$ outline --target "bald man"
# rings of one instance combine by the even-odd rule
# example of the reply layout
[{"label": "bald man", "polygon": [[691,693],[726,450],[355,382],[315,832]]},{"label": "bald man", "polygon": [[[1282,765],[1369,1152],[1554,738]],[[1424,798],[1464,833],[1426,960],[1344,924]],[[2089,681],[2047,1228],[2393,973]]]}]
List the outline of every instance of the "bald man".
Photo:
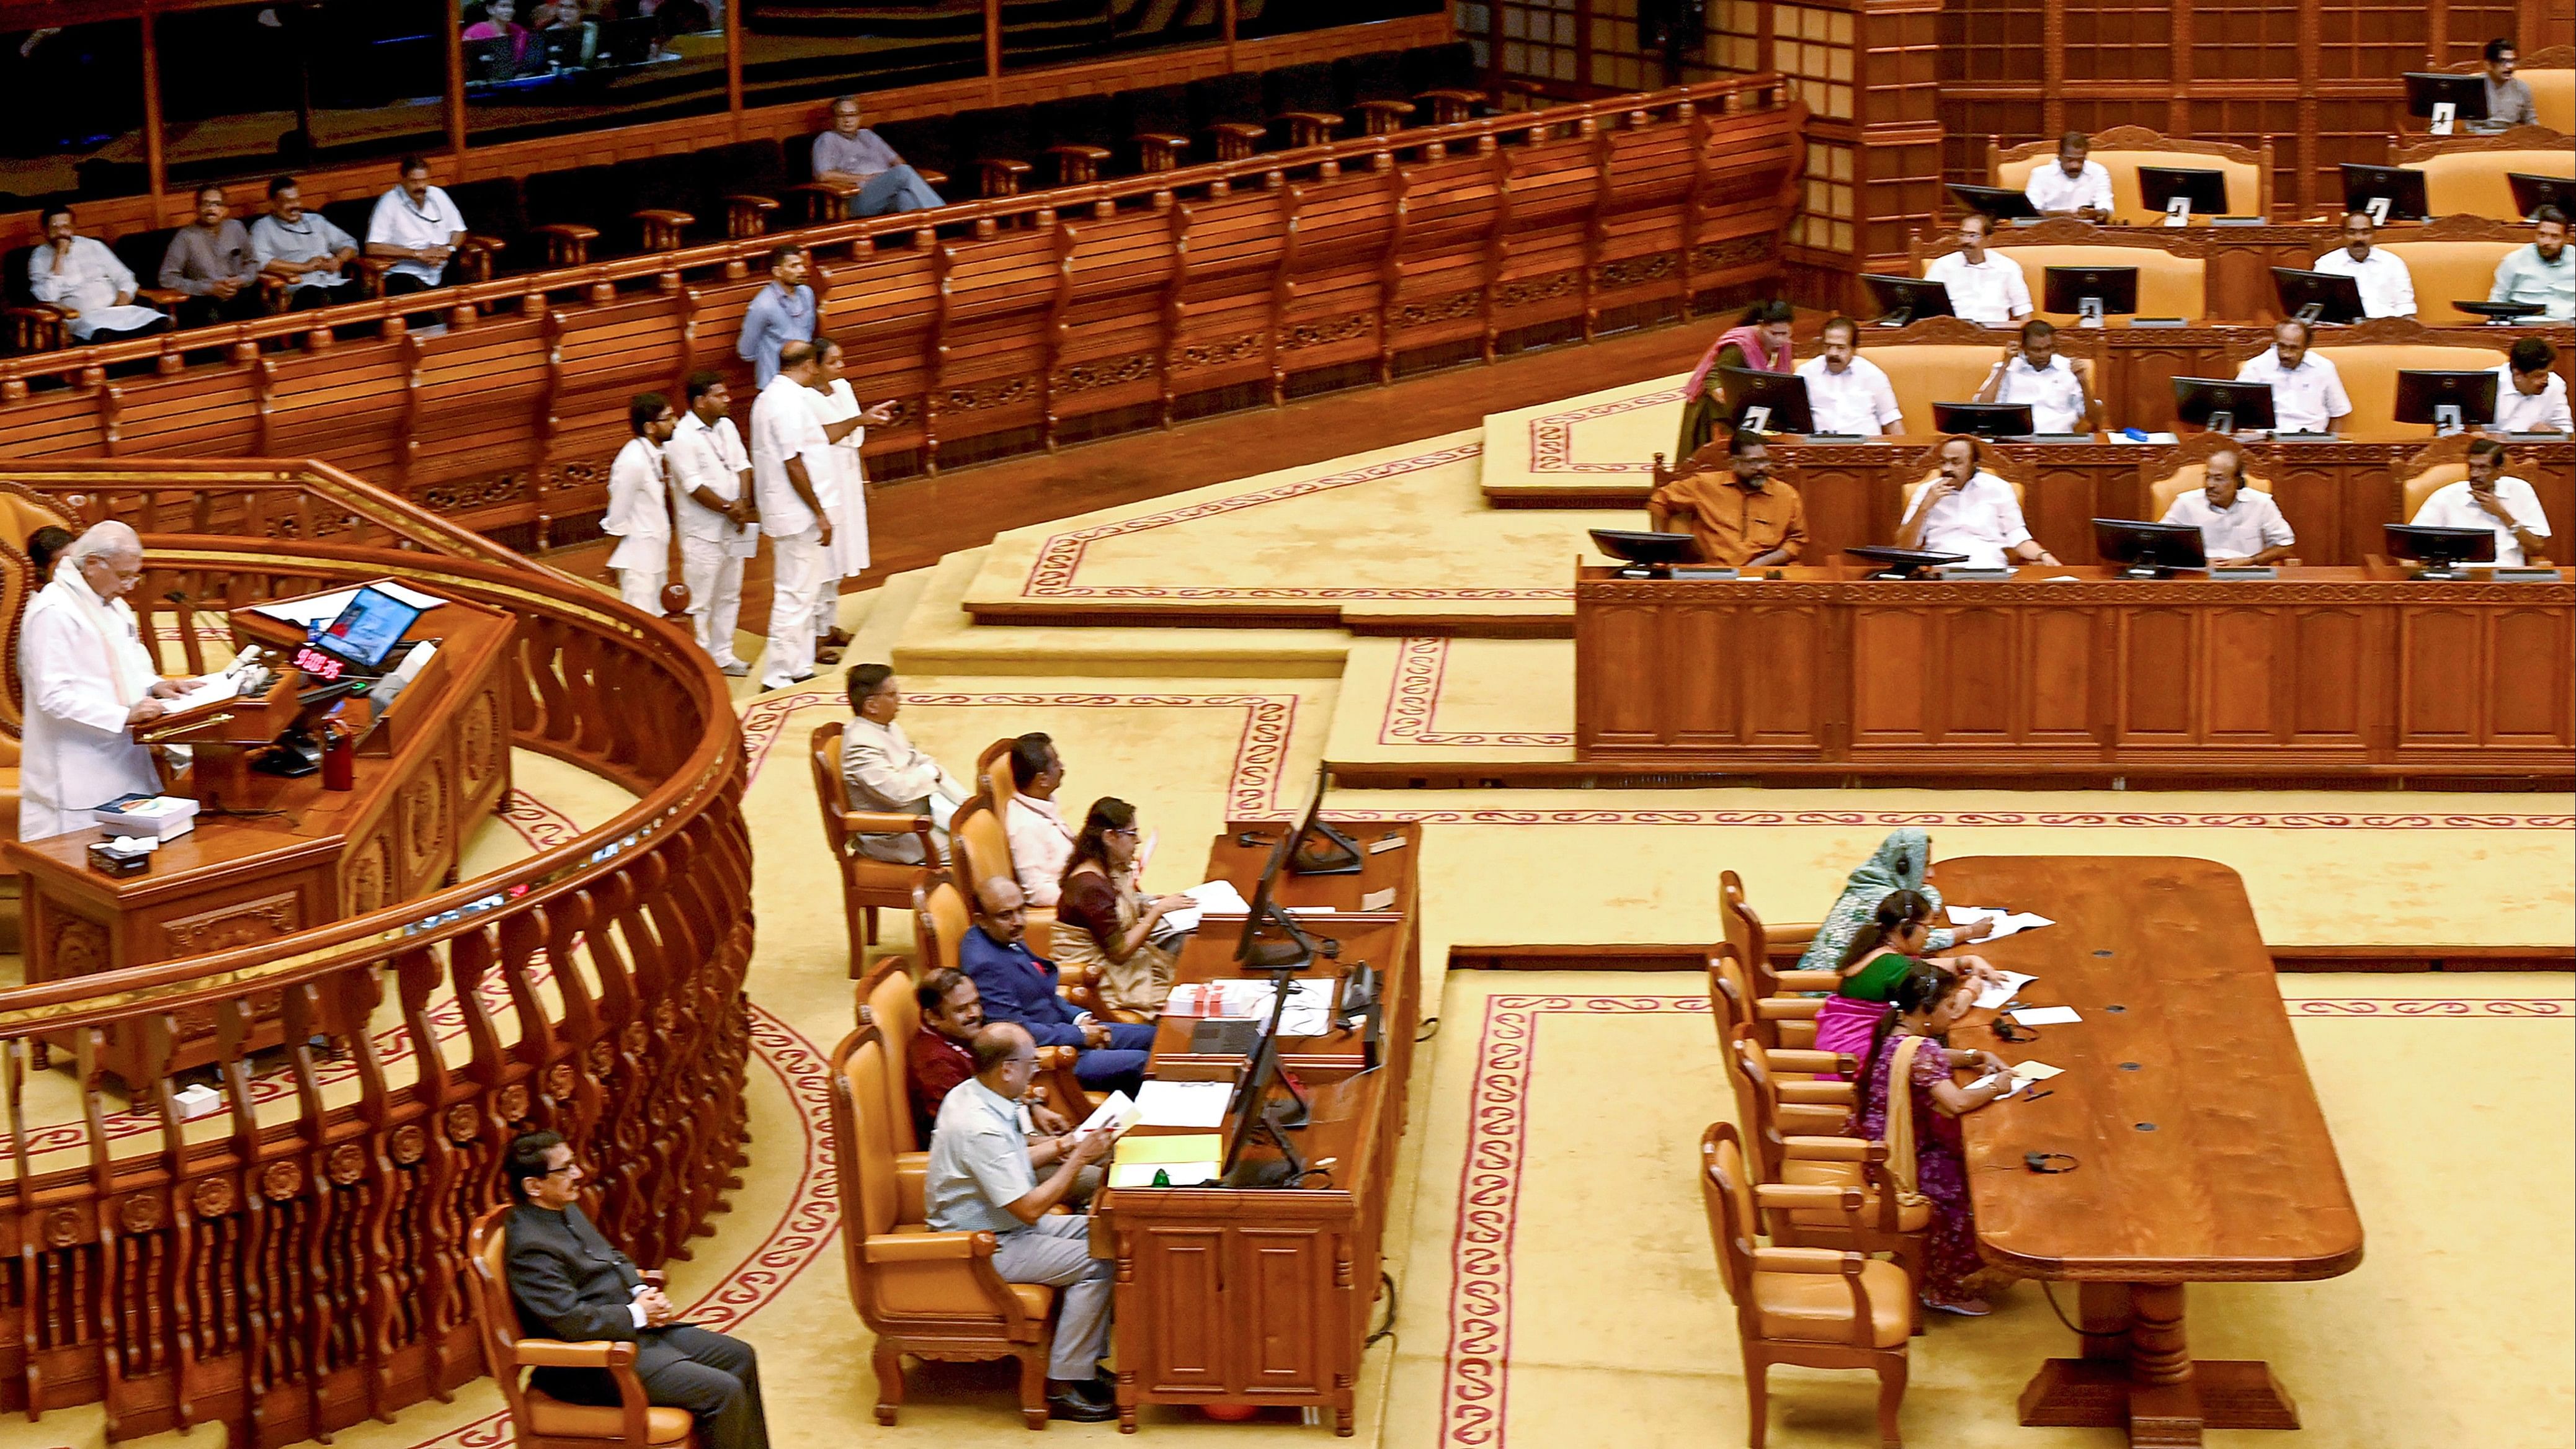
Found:
[{"label": "bald man", "polygon": [[1138,1091],[1156,1031],[1152,1024],[1104,1022],[1076,1008],[1060,994],[1059,973],[1053,962],[1034,956],[1025,943],[1025,897],[1016,881],[998,875],[978,884],[974,926],[960,941],[959,967],[976,982],[987,1021],[1021,1025],[1040,1045],[1077,1047],[1076,1076],[1091,1091]]},{"label": "bald man", "polygon": [[20,840],[32,840],[93,827],[92,809],[129,793],[158,794],[162,788],[150,748],[136,741],[129,731],[167,712],[163,701],[185,693],[191,681],[162,679],[124,599],[141,580],[143,567],[140,539],[129,526],[112,521],[94,525],[58,558],[53,576],[28,607],[22,627],[19,661],[25,706],[22,746]]}]

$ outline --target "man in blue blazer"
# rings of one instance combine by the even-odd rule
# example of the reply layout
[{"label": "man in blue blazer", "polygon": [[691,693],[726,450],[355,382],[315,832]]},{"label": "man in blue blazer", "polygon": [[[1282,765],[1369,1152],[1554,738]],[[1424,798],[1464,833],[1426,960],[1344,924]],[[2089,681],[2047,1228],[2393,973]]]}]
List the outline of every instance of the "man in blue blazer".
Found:
[{"label": "man in blue blazer", "polygon": [[1039,1046],[1076,1046],[1076,1078],[1094,1090],[1138,1091],[1156,1031],[1151,1024],[1102,1022],[1075,1008],[1059,994],[1057,969],[1052,962],[1037,957],[1026,947],[1024,897],[1017,882],[999,875],[977,884],[976,924],[960,942],[959,967],[977,983],[986,1022],[1008,1021],[1024,1027]]}]

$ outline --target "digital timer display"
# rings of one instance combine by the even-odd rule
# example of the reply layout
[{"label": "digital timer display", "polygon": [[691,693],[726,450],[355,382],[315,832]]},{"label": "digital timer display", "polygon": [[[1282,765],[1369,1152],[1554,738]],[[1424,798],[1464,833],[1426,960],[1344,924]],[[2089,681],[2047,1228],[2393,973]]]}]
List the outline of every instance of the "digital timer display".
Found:
[{"label": "digital timer display", "polygon": [[292,666],[317,680],[327,683],[339,681],[347,665],[346,661],[328,652],[307,644],[298,647],[291,660]]}]

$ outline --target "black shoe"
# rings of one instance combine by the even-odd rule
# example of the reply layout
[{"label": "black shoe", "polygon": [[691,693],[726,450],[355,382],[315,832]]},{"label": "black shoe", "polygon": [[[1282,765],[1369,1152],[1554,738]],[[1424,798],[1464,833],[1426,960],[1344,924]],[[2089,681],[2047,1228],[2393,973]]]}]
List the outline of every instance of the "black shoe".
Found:
[{"label": "black shoe", "polygon": [[1051,1419],[1080,1423],[1100,1423],[1115,1420],[1119,1414],[1114,1404],[1098,1403],[1077,1387],[1063,1391],[1050,1391],[1045,1397]]}]

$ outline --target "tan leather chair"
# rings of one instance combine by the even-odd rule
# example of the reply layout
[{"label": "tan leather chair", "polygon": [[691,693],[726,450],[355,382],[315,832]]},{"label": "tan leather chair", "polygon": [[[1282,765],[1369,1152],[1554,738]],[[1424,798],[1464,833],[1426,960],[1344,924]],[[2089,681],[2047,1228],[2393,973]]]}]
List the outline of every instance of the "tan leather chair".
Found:
[{"label": "tan leather chair", "polygon": [[[2207,465],[2202,462],[2187,463],[2167,478],[2151,484],[2146,521],[2160,521],[2177,499],[2185,494],[2200,491],[2206,484]],[[2270,496],[2273,491],[2267,481],[2247,475],[2241,479],[2244,490]]]},{"label": "tan leather chair", "polygon": [[1027,1427],[1041,1430],[1047,1423],[1044,1385],[1052,1288],[1005,1282],[991,1266],[996,1243],[992,1233],[932,1232],[919,1223],[903,1224],[886,1077],[893,1067],[877,1027],[864,1025],[839,1044],[832,1057],[832,1151],[842,1211],[842,1238],[851,1299],[875,1339],[871,1355],[879,1389],[875,1415],[880,1425],[894,1425],[904,1393],[902,1358],[907,1354],[946,1360],[1014,1358],[1019,1362],[1020,1401]]},{"label": "tan leather chair", "polygon": [[884,1106],[898,1189],[897,1221],[908,1225],[926,1222],[925,1181],[928,1155],[916,1129],[911,1109],[906,1052],[921,1023],[912,974],[900,958],[883,963],[860,987],[859,1026],[873,1026],[887,1047],[887,1071],[883,1074],[887,1097]]},{"label": "tan leather chair", "polygon": [[1005,812],[1009,802],[1016,792],[1016,781],[1011,769],[1010,756],[1016,738],[1004,738],[991,743],[979,754],[976,770],[979,791],[996,813]]},{"label": "tan leather chair", "polygon": [[2013,333],[1997,328],[1991,342],[1865,346],[1862,354],[1886,372],[1907,433],[1920,436],[1934,432],[1934,403],[1973,401]]},{"label": "tan leather chair", "polygon": [[[2434,217],[2467,214],[2505,221],[2518,220],[2508,175],[2518,173],[2576,179],[2576,145],[2563,134],[2552,135],[2537,126],[2497,137],[2476,137],[2434,141],[2404,153],[2399,164],[2425,173],[2426,208]],[[2526,140],[2531,144],[2515,147],[2512,142]]]},{"label": "tan leather chair", "polygon": [[2491,291],[2496,269],[2503,257],[2525,243],[2518,241],[2488,240],[2383,241],[2376,246],[2406,263],[2417,304],[2416,319],[2428,326],[2479,326],[2485,319],[2452,306],[2455,301],[2483,301]]},{"label": "tan leather chair", "polygon": [[2062,328],[2074,326],[2077,314],[2049,312],[2045,308],[2046,269],[2050,266],[2135,266],[2138,270],[2138,316],[2178,316],[2193,323],[2206,317],[2206,260],[2196,256],[2180,256],[2149,246],[2117,246],[2066,244],[2012,244],[2009,230],[1989,250],[2012,261],[2022,269],[2036,315]]},{"label": "tan leather chair", "polygon": [[1739,974],[1718,955],[1728,949],[1721,944],[1711,955],[1709,976],[1712,1011],[1719,1034],[1722,1063],[1742,1121],[1758,1146],[1761,1169],[1766,1180],[1779,1180],[1787,1137],[1834,1136],[1847,1131],[1856,1098],[1853,1084],[1839,1077],[1782,1079],[1778,1072],[1848,1074],[1855,1065],[1850,1057],[1802,1049],[1763,1049],[1754,1034]]},{"label": "tan leather chair", "polygon": [[[2165,216],[2161,208],[2147,205],[2137,177],[2141,166],[2218,170],[2226,174],[2228,198],[2233,214],[2269,216],[2274,168],[2273,148],[2268,138],[2258,150],[2211,142],[2175,142],[2144,128],[2121,126],[2092,135],[2088,159],[2101,163],[2111,178],[2115,220],[2134,225],[2161,223]],[[2053,136],[2005,150],[1991,137],[1988,146],[1988,184],[2021,192],[2038,166],[2055,164],[2058,140]],[[2207,217],[2194,215],[2194,225],[2208,224]]]},{"label": "tan leather chair", "polygon": [[[981,793],[961,807],[951,821],[952,869],[961,891],[972,892],[980,881],[997,876],[1017,879],[1002,810]],[[1025,937],[1030,950],[1041,957],[1048,956],[1055,920],[1054,907],[1027,907]],[[1063,983],[1070,998],[1076,982]]]},{"label": "tan leather chair", "polygon": [[2563,134],[2576,133],[2576,69],[2561,67],[2537,69],[2526,69],[2517,65],[2516,76],[2528,84],[2533,94],[2537,125]]},{"label": "tan leather chair", "polygon": [[[940,862],[931,819],[906,813],[862,811],[850,807],[840,762],[844,722],[836,721],[816,727],[811,736],[809,756],[825,837],[839,867],[850,946],[848,973],[855,980],[865,974],[867,950],[878,942],[877,911],[881,908],[900,910],[910,907],[914,890],[934,876]],[[877,860],[860,853],[856,836],[875,835],[916,835],[930,864],[912,865]]]},{"label": "tan leather chair", "polygon": [[1720,909],[1726,940],[1737,949],[1758,995],[1777,996],[1787,992],[1830,991],[1839,983],[1837,975],[1827,972],[1776,970],[1770,956],[1773,947],[1811,946],[1819,927],[1816,923],[1767,925],[1750,905],[1738,874],[1726,869],[1720,875]]},{"label": "tan leather chair", "polygon": [[[488,1369],[502,1392],[517,1449],[686,1449],[697,1444],[692,1414],[681,1408],[650,1406],[634,1365],[638,1346],[633,1341],[568,1341],[522,1337],[516,1306],[506,1283],[506,1221],[516,1204],[505,1204],[485,1212],[469,1229],[466,1287]],[[523,1383],[521,1370],[533,1367],[583,1368],[607,1371],[618,1389],[620,1403],[611,1407],[565,1403]],[[661,1286],[661,1273],[644,1273],[646,1282]]]},{"label": "tan leather chair", "polygon": [[1812,1048],[1815,1018],[1824,1000],[1814,996],[1764,996],[1754,987],[1737,948],[1732,943],[1722,942],[1711,948],[1706,958],[1712,1005],[1721,1046],[1731,1039],[1735,1023],[1746,1023],[1765,1050],[1800,1050]]},{"label": "tan leather chair", "polygon": [[[2431,424],[2400,424],[2392,421],[2398,372],[2402,370],[2492,370],[2506,364],[2506,354],[2501,350],[2418,341],[2330,341],[2321,333],[2314,350],[2335,364],[2354,411],[2340,426],[2341,434],[2356,441],[2407,441],[2433,438],[2435,431]],[[2411,324],[2382,319],[2352,330],[2372,329],[2379,335],[2402,334],[2413,329]]]},{"label": "tan leather chair", "polygon": [[1732,1125],[1713,1123],[1702,1135],[1700,1181],[1709,1229],[1728,1294],[1736,1305],[1750,1420],[1749,1445],[1762,1449],[1767,1439],[1767,1373],[1772,1364],[1785,1363],[1814,1368],[1866,1368],[1879,1376],[1878,1427],[1881,1446],[1901,1445],[1898,1420],[1907,1374],[1907,1349],[1913,1326],[1913,1291],[1903,1268],[1853,1252],[1810,1247],[1762,1246],[1756,1241],[1759,1210],[1829,1196],[1839,1208],[1849,1194],[1800,1193],[1755,1185]]}]

